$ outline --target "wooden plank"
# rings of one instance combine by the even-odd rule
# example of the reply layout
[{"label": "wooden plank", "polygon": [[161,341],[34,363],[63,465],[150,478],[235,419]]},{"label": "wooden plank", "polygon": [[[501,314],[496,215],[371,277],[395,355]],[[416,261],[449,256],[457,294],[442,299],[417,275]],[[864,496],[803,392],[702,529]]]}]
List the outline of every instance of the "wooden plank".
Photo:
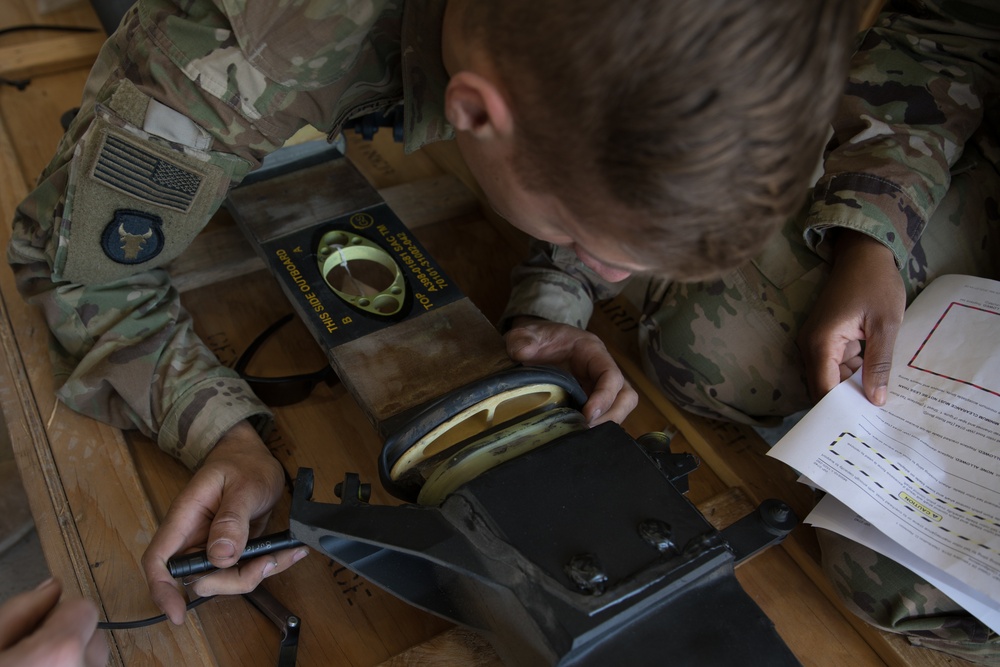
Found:
[{"label": "wooden plank", "polygon": [[407,227],[411,230],[416,230],[437,222],[473,215],[481,215],[478,199],[459,179],[449,173],[378,189],[379,194]]},{"label": "wooden plank", "polygon": [[[27,499],[22,488],[19,470],[11,452],[11,458],[0,459],[0,557],[32,531],[33,523]],[[4,349],[0,342],[0,350]],[[8,453],[4,452],[5,458]]]},{"label": "wooden plank", "polygon": [[[3,353],[3,363],[0,367],[0,405],[32,513],[49,570],[61,580],[68,595],[96,599],[96,585],[86,565],[85,551],[72,519],[72,513],[65,489],[58,482],[57,468],[50,451],[37,445],[46,441],[44,423],[30,390],[30,384],[20,363],[20,353],[5,303],[0,302],[0,343]],[[114,644],[109,643],[111,649],[110,664],[119,665],[123,664],[121,655]]]},{"label": "wooden plank", "polygon": [[339,346],[331,351],[331,362],[344,384],[363,406],[372,423],[381,426],[391,418],[446,394],[450,391],[513,366],[502,339],[482,314],[466,297],[381,331]]},{"label": "wooden plank", "polygon": [[850,665],[858,667],[880,666],[886,663],[835,607],[830,605],[824,593],[781,547],[772,547],[736,569],[736,577],[744,589],[767,614],[781,637],[803,665],[823,667],[830,665]]},{"label": "wooden plank", "polygon": [[[251,247],[244,234],[234,223],[225,224],[213,222],[197,236],[187,250],[165,267],[171,277],[173,285],[183,293],[266,269],[264,261]],[[229,217],[224,211],[220,211],[215,218]]]},{"label": "wooden plank", "polygon": [[260,244],[309,228],[321,222],[341,217],[355,211],[381,203],[380,197],[355,168],[346,159],[335,159],[291,173],[281,173],[234,189],[228,194],[227,204],[243,228]]},{"label": "wooden plank", "polygon": [[371,140],[366,140],[352,130],[345,133],[346,155],[372,186],[379,189],[413,182],[448,174],[448,170],[442,170],[429,156],[426,150],[422,149],[406,156],[401,143],[395,142],[390,131],[382,130],[374,135]]},{"label": "wooden plank", "polygon": [[84,67],[90,68],[107,37],[102,32],[74,33],[49,38],[45,40],[0,47],[0,77],[12,80],[30,79],[44,75]]},{"label": "wooden plank", "polygon": [[[0,292],[2,296],[0,328],[5,363],[0,381],[0,399],[50,570],[64,581],[66,588],[99,603],[106,616],[116,619],[134,619],[156,614],[148,597],[137,597],[134,592],[146,589],[139,558],[156,525],[119,431],[56,406],[55,383],[49,366],[46,336],[35,334],[47,330],[39,312],[22,302],[9,271],[0,275]],[[174,631],[160,625],[138,631],[113,633],[112,658],[118,664],[214,664],[195,615],[187,624]],[[10,137],[0,121],[0,189],[3,193],[2,212],[6,219],[12,218],[14,204],[26,195],[27,189],[14,158]],[[11,232],[8,226],[0,227],[0,246],[6,247]]]},{"label": "wooden plank", "polygon": [[756,507],[741,488],[733,487],[697,505],[699,511],[714,528],[721,530],[754,511]]},{"label": "wooden plank", "polygon": [[39,78],[21,92],[8,86],[0,87],[0,113],[13,143],[16,160],[25,181],[32,184],[54,155],[59,140],[63,133],[59,119],[65,112],[79,105],[87,74],[86,70],[72,70]]},{"label": "wooden plank", "polygon": [[437,667],[503,667],[503,663],[488,642],[475,632],[464,628],[455,627],[430,640],[405,651],[380,664],[379,667],[426,667],[431,664]]},{"label": "wooden plank", "polygon": [[860,24],[862,29],[868,28],[874,24],[880,12],[883,10],[886,0],[869,0],[864,7]]}]

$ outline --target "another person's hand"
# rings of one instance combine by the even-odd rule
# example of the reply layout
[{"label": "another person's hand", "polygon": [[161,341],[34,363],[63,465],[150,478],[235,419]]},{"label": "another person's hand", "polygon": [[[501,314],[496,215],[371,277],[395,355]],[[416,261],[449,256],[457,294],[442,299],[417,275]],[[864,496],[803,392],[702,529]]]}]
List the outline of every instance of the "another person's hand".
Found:
[{"label": "another person's hand", "polygon": [[62,587],[56,579],[49,579],[33,590],[13,597],[0,607],[0,667],[31,667],[43,665],[47,667],[102,667],[107,663],[108,649],[104,633],[97,631],[98,613],[94,604],[81,598],[59,602]]},{"label": "another person's hand", "polygon": [[628,383],[604,344],[596,335],[572,326],[534,318],[521,317],[516,319],[505,337],[508,355],[514,360],[527,364],[541,364],[563,367],[575,377],[589,397],[582,411],[588,423],[593,426],[606,421],[622,422],[638,403],[638,395]]},{"label": "another person's hand", "polygon": [[264,578],[283,571],[307,554],[305,547],[270,554],[246,561],[234,567],[249,538],[262,534],[271,509],[279,499],[284,487],[284,475],[281,467],[249,424],[242,422],[225,434],[211,451],[188,485],[174,500],[163,522],[143,556],[142,563],[152,599],[174,624],[183,624],[186,604],[178,582],[171,577],[166,562],[172,557],[194,549],[206,549],[210,560],[220,571],[203,577],[190,587],[199,596],[246,593],[254,589]]},{"label": "another person's hand", "polygon": [[798,341],[805,365],[811,394],[817,401],[842,381],[851,376],[863,362],[861,341],[865,341],[862,378],[865,394],[874,405],[881,405],[885,403],[894,345],[906,305],[905,289],[891,251],[872,237],[846,229],[840,231],[836,243],[833,267],[828,281],[799,335]]}]

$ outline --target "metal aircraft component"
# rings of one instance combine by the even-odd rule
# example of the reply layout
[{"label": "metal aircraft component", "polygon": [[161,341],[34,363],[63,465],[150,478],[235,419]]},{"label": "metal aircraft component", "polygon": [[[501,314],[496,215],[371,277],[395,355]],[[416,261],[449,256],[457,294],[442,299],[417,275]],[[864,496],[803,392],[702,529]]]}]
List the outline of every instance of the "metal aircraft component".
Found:
[{"label": "metal aircraft component", "polygon": [[[659,464],[617,425],[609,423],[556,438],[466,481],[436,506],[406,505],[398,507],[370,505],[359,499],[360,478],[349,473],[341,486],[341,504],[312,503],[313,471],[301,468],[295,487],[291,517],[292,535],[412,604],[478,631],[488,638],[506,664],[529,667],[535,665],[742,665],[751,654],[755,664],[798,665],[769,620],[737,583],[732,570],[739,559],[730,546],[728,530],[716,531],[674,486]],[[778,541],[780,536],[762,530],[757,543]]]}]

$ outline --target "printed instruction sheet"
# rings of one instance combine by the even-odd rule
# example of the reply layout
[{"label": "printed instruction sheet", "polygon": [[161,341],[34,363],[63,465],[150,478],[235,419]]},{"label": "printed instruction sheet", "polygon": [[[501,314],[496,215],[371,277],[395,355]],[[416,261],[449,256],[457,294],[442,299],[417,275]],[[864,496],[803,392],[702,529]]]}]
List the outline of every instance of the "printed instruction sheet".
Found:
[{"label": "printed instruction sheet", "polygon": [[1000,631],[1000,282],[952,274],[938,278],[909,306],[895,345],[887,402],[882,408],[870,404],[862,392],[860,371],[832,391],[772,449],[769,454],[785,462],[861,517],[861,522],[828,503],[809,518],[900,560],[899,548],[913,555],[905,564],[938,585],[995,631]]}]

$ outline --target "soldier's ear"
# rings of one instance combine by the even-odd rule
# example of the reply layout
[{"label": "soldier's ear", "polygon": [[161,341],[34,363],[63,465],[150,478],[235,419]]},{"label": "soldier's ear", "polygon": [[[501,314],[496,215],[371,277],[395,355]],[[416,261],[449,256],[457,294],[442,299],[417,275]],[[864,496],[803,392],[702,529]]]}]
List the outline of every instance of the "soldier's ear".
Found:
[{"label": "soldier's ear", "polygon": [[509,138],[513,134],[514,124],[513,117],[509,106],[501,91],[493,81],[486,77],[468,70],[461,70],[451,77],[445,92],[445,114],[447,119],[458,132],[467,132],[477,139]]}]

